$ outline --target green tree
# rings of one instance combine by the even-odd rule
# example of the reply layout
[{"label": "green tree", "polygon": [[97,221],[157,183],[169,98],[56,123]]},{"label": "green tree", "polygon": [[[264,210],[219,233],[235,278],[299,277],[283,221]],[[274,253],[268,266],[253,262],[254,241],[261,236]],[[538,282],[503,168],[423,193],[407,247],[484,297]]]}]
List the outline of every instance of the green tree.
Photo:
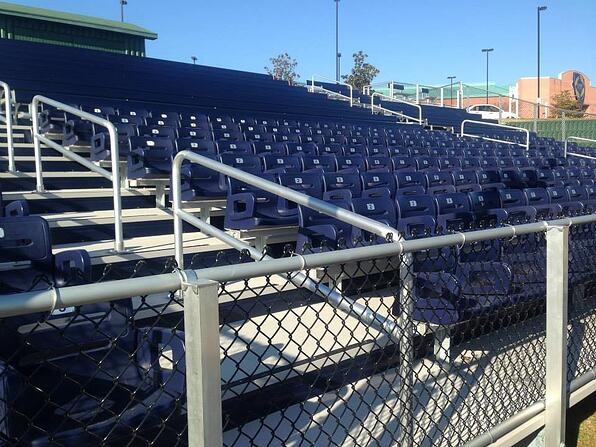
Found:
[{"label": "green tree", "polygon": [[579,118],[583,117],[585,108],[573,95],[569,90],[564,90],[557,94],[552,96],[551,101],[551,105],[556,109],[554,113],[555,117],[561,117],[563,109],[565,111],[566,117],[575,118]]},{"label": "green tree", "polygon": [[296,73],[297,61],[287,53],[284,53],[270,59],[271,66],[264,67],[269,75],[276,79],[285,80],[291,84],[301,77]]},{"label": "green tree", "polygon": [[353,54],[354,65],[350,74],[342,76],[342,77],[346,83],[351,85],[355,90],[361,90],[366,86],[371,84],[373,80],[380,72],[375,66],[367,62],[368,55],[362,51]]}]

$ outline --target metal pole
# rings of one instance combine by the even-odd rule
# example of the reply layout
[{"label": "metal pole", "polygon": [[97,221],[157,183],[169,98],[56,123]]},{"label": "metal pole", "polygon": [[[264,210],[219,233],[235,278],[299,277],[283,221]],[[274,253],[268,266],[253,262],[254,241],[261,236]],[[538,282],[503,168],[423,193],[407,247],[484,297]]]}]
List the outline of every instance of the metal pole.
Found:
[{"label": "metal pole", "polygon": [[9,172],[16,172],[15,162],[15,158],[13,140],[12,117],[12,96],[11,91],[8,85],[4,82],[0,82],[0,86],[2,86],[4,92],[5,106],[5,119],[7,139],[8,163],[8,168]]},{"label": "metal pole", "polygon": [[486,55],[486,101],[487,105],[489,101],[489,86],[488,88],[489,82],[489,53],[487,50]]},{"label": "metal pole", "polygon": [[127,0],[120,0],[121,19],[121,22],[124,22],[124,7],[127,3]]},{"label": "metal pole", "polygon": [[188,445],[202,447],[223,446],[222,428],[220,348],[219,333],[219,318],[218,283],[198,279],[194,271],[184,271],[185,281],[183,292],[184,302],[184,321],[187,402]]},{"label": "metal pole", "polygon": [[453,106],[453,80],[457,77],[455,76],[448,76],[447,78],[449,79],[450,83],[450,101],[449,103],[452,108]]},{"label": "metal pole", "polygon": [[540,116],[540,105],[541,101],[540,82],[541,84],[540,73],[540,25],[541,11],[548,9],[546,6],[538,6],[537,9],[537,104],[538,110],[537,108],[537,113],[538,119]]},{"label": "metal pole", "polygon": [[340,64],[339,41],[339,4],[340,0],[335,0],[336,6],[336,82],[340,82],[341,77],[340,70]]},{"label": "metal pole", "polygon": [[550,446],[564,446],[565,440],[566,413],[567,407],[567,340],[568,300],[568,248],[569,226],[552,226],[547,229],[546,238],[547,249],[546,344],[546,376],[545,415],[545,445]]}]

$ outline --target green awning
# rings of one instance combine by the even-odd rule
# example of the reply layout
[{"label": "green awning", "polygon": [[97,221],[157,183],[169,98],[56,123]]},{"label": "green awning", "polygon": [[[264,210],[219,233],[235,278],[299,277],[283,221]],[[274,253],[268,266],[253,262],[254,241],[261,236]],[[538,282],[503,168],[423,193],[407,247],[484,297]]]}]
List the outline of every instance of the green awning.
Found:
[{"label": "green awning", "polygon": [[138,36],[153,40],[157,39],[157,34],[139,26],[132,24],[94,17],[63,12],[14,4],[10,3],[0,2],[0,14],[22,17],[39,20],[55,22],[78,26],[93,28],[125,34]]}]

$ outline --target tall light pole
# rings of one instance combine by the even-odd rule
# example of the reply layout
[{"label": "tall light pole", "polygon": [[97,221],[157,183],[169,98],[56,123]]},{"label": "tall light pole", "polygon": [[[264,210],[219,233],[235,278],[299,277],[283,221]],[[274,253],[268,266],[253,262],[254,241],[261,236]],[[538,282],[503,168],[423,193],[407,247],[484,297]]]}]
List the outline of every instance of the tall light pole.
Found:
[{"label": "tall light pole", "polygon": [[541,11],[544,11],[548,8],[545,6],[538,6],[537,9],[537,106],[538,118],[540,115],[540,105],[541,101],[540,86],[541,82],[540,75],[540,25]]},{"label": "tall light pole", "polygon": [[335,0],[336,6],[336,82],[340,82],[341,70],[340,64],[341,54],[339,51],[339,4],[340,0]]},{"label": "tall light pole", "polygon": [[121,18],[121,22],[124,22],[124,6],[127,5],[127,0],[120,0],[120,6]]},{"label": "tall light pole", "polygon": [[449,76],[446,78],[450,80],[450,106],[453,107],[453,80],[457,77],[455,76]]},{"label": "tall light pole", "polygon": [[195,56],[191,56],[191,60],[193,61],[193,65],[197,65],[196,64],[198,58]]},{"label": "tall light pole", "polygon": [[489,53],[495,50],[493,49],[495,48],[487,48],[480,50],[485,53],[486,53],[486,102],[488,105],[489,99]]}]

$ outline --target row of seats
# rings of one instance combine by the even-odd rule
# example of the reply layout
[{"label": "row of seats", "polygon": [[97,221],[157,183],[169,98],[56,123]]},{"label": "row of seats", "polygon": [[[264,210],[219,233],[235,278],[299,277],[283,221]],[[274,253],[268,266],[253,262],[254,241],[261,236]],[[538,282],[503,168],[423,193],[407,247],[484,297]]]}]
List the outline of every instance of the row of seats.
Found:
[{"label": "row of seats", "polygon": [[[2,376],[2,412],[4,416],[3,435],[29,445],[45,445],[57,442],[64,445],[75,445],[84,439],[90,441],[127,432],[128,428],[156,424],[170,416],[185,393],[184,362],[184,333],[167,328],[155,327],[139,328],[134,323],[132,298],[110,303],[99,303],[73,308],[57,309],[50,313],[36,313],[2,319],[0,336],[11,343],[3,343],[0,349]],[[53,255],[49,226],[45,220],[37,216],[0,218],[0,263],[19,263],[8,269],[0,270],[0,295],[33,290],[44,290],[88,283],[91,275],[91,259],[85,250],[69,250]],[[36,428],[23,431],[26,414],[36,414]],[[165,351],[174,369],[160,361]],[[52,406],[47,403],[48,392],[52,395]],[[151,375],[143,365],[151,365]]]},{"label": "row of seats", "polygon": [[[426,204],[425,211],[434,215],[436,208],[427,204],[444,196],[450,201],[457,199],[456,203],[461,203],[461,197],[472,197],[477,211],[481,205],[497,208],[534,206],[538,212],[528,212],[528,219],[533,219],[538,214],[542,219],[555,215],[584,212],[584,205],[591,204],[596,198],[594,185],[586,186],[557,186],[537,187],[538,181],[526,184],[520,176],[517,183],[512,181],[507,185],[503,183],[499,171],[458,171],[453,173],[441,171],[432,172],[364,172],[324,173],[315,171],[306,173],[270,172],[259,175],[269,180],[312,197],[331,199],[336,194],[349,195],[349,199],[361,199],[378,200],[382,203],[415,201]],[[298,216],[296,210],[283,199],[234,179],[228,179],[225,227],[232,229],[251,229],[262,226],[296,225]],[[202,186],[187,175],[182,190],[182,200],[192,200]],[[421,201],[413,198],[425,196],[429,198]],[[214,177],[208,184],[216,184]],[[556,204],[565,204],[560,206],[548,207]],[[471,211],[462,206],[462,210]]]}]

